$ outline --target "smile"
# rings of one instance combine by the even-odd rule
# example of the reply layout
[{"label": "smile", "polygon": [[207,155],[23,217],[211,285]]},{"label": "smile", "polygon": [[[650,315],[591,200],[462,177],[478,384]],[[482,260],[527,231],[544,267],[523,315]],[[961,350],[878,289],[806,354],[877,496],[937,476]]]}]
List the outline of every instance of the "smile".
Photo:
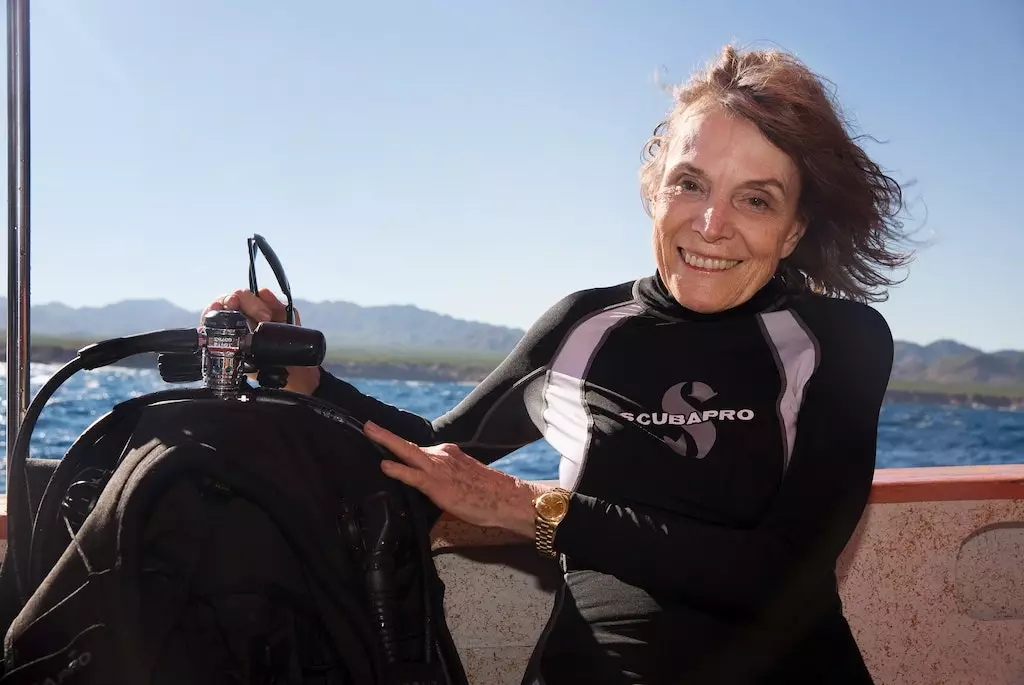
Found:
[{"label": "smile", "polygon": [[694,254],[680,248],[678,249],[686,265],[696,269],[707,271],[724,271],[732,268],[739,264],[741,260],[713,259]]}]

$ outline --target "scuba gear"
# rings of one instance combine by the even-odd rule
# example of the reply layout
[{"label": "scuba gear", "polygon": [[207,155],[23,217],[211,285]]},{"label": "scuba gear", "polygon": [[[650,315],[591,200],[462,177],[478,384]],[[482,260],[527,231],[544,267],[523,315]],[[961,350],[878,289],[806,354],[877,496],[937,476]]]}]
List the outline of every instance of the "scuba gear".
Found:
[{"label": "scuba gear", "polygon": [[[290,284],[277,255],[263,236],[255,233],[247,242],[249,262],[248,270],[249,290],[256,295],[259,291],[256,274],[256,254],[263,253],[275,276],[286,302],[285,311],[285,323],[291,325],[295,323],[294,306]],[[203,359],[192,353],[176,353],[168,351],[160,354],[157,360],[159,370],[163,381],[174,383],[198,381],[203,378],[204,370]],[[267,350],[261,354],[257,352],[256,356],[260,361],[259,365],[243,362],[242,367],[246,373],[257,372],[257,382],[263,387],[283,388],[287,382],[287,373],[283,365],[266,358]],[[223,312],[224,316],[205,317],[204,325],[218,329],[219,334],[228,338],[226,342],[229,349],[237,350],[239,346],[234,339],[243,336],[248,332],[245,317],[238,312]],[[293,366],[315,366],[321,362],[308,363],[297,350],[286,350]],[[294,332],[290,331],[277,339],[283,344],[279,351],[284,352],[287,345],[298,343]],[[229,387],[234,387],[233,381],[226,381]],[[215,360],[223,355],[211,355]],[[269,342],[272,338],[265,335]]]},{"label": "scuba gear", "polygon": [[[421,494],[382,474],[379,463],[392,455],[363,436],[361,424],[343,409],[278,387],[250,387],[245,374],[267,368],[321,364],[326,350],[322,333],[287,324],[261,323],[252,332],[240,311],[208,312],[199,328],[154,332],[91,344],[52,376],[32,401],[10,458],[7,555],[0,571],[0,624],[5,632],[2,684],[62,682],[72,673],[79,683],[356,683],[370,685],[461,685],[467,681],[444,618],[443,587],[430,556],[430,508]],[[77,371],[110,365],[134,354],[159,352],[162,377],[171,382],[203,381],[203,387],[166,390],[122,402],[84,431],[61,460],[29,460],[29,442],[40,412],[54,392]]]}]

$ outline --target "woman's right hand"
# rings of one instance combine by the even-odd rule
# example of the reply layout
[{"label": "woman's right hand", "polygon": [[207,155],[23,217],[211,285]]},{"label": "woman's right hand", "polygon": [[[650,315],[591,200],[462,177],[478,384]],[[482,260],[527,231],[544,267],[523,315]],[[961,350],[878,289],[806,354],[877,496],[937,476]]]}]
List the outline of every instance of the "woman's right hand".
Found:
[{"label": "woman's right hand", "polygon": [[[252,328],[262,322],[286,323],[286,307],[269,289],[263,288],[257,295],[248,290],[239,290],[219,298],[208,305],[201,314],[201,322],[208,312],[216,310],[234,310],[244,312]],[[284,390],[310,395],[316,390],[320,383],[320,367],[287,367],[288,380]],[[298,310],[294,310],[295,323],[301,326],[301,318]]]}]

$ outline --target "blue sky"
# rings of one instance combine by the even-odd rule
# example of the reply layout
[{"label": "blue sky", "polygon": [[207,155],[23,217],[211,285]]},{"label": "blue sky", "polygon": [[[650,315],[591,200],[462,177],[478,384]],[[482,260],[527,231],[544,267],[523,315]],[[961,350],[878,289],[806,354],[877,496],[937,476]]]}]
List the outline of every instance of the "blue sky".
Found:
[{"label": "blue sky", "polygon": [[1024,348],[1024,288],[1022,282],[1024,125],[1024,6],[1016,0],[948,4],[929,2],[651,2],[571,1],[354,3],[326,0],[299,3],[180,0],[35,0],[32,6],[33,301],[92,306],[126,298],[165,298],[196,310],[218,293],[246,285],[245,237],[255,231],[266,235],[282,258],[298,298],[343,299],[366,305],[408,303],[460,317],[524,327],[567,291],[626,280],[653,272],[648,220],[641,210],[636,180],[642,144],[669,104],[652,75],[678,82],[727,42],[789,48],[832,81],[857,130],[887,142],[867,148],[899,182],[916,181],[908,190],[913,226],[933,243],[922,251],[906,282],[881,306],[897,338],[923,342],[949,336],[985,349]]}]

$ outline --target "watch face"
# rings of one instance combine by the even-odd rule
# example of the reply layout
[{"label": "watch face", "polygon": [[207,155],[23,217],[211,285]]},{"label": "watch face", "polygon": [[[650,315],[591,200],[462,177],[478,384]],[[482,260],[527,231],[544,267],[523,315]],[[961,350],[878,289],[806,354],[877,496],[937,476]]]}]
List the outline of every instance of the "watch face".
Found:
[{"label": "watch face", "polygon": [[537,501],[537,512],[542,518],[550,520],[557,520],[564,516],[567,510],[568,503],[564,497],[558,493],[548,492],[541,495]]}]

